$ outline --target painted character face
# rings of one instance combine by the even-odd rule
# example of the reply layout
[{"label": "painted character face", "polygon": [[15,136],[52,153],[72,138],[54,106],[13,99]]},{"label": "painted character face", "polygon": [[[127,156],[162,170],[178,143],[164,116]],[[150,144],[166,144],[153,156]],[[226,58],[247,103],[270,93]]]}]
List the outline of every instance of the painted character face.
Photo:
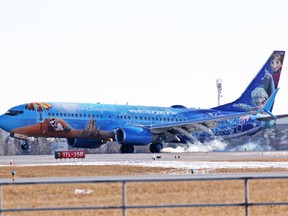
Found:
[{"label": "painted character face", "polygon": [[54,131],[63,131],[64,129],[62,125],[60,124],[62,123],[56,122],[58,121],[54,118],[53,117],[50,121],[50,125],[51,125]]},{"label": "painted character face", "polygon": [[266,99],[262,97],[256,97],[258,98],[254,98],[253,103],[254,101],[255,108],[258,110],[264,107],[265,103],[266,103]]},{"label": "painted character face", "polygon": [[281,69],[282,65],[281,61],[277,58],[274,59],[270,61],[270,65],[273,71],[273,72],[277,72]]},{"label": "painted character face", "polygon": [[54,128],[56,128],[57,127],[55,118],[52,118],[50,121],[51,126]]}]

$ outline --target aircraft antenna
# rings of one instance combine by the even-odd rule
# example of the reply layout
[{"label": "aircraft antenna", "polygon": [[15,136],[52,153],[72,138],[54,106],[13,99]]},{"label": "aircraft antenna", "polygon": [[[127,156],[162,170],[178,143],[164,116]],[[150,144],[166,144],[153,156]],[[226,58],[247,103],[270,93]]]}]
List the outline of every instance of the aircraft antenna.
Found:
[{"label": "aircraft antenna", "polygon": [[217,94],[218,100],[218,107],[220,104],[220,99],[222,96],[222,79],[220,78],[219,77],[216,81]]}]

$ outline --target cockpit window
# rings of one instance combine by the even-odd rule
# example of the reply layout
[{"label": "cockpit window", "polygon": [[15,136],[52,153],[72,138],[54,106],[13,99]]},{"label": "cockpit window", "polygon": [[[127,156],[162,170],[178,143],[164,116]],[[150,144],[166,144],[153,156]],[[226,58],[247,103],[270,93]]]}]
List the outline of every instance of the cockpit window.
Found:
[{"label": "cockpit window", "polygon": [[25,113],[21,110],[8,110],[6,113],[6,115],[14,116]]}]

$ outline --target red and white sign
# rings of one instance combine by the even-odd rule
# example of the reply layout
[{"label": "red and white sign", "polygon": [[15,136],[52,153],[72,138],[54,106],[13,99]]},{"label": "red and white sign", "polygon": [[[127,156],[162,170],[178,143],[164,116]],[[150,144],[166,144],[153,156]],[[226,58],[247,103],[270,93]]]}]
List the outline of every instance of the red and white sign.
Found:
[{"label": "red and white sign", "polygon": [[55,159],[60,159],[75,158],[83,158],[81,159],[85,158],[85,151],[83,150],[73,150],[69,151],[55,151]]}]

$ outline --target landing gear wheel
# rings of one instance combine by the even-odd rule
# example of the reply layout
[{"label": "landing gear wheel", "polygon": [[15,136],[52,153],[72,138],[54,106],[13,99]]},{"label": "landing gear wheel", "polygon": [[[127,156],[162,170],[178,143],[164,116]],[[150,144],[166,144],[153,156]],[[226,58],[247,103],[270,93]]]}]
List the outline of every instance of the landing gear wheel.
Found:
[{"label": "landing gear wheel", "polygon": [[121,153],[134,153],[134,146],[132,145],[121,145],[121,149],[120,147]]},{"label": "landing gear wheel", "polygon": [[163,148],[163,144],[159,143],[152,143],[149,148],[150,150],[150,152],[155,153],[159,153]]},{"label": "landing gear wheel", "polygon": [[21,144],[21,149],[25,151],[29,150],[30,146],[29,145],[26,141],[24,144]]}]

